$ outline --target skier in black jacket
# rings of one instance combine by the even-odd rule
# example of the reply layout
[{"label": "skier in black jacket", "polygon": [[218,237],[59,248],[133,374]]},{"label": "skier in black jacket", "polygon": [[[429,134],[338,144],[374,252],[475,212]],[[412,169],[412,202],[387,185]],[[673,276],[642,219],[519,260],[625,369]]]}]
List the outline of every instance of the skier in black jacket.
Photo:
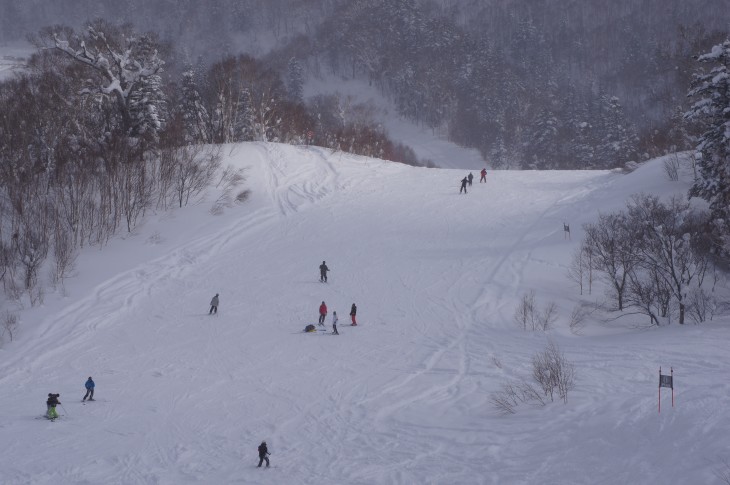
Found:
[{"label": "skier in black jacket", "polygon": [[262,441],[263,442],[259,445],[258,450],[260,460],[258,466],[259,467],[261,467],[263,462],[266,461],[266,467],[269,467],[270,464],[269,459],[267,455],[269,455],[266,442]]},{"label": "skier in black jacket", "polygon": [[47,415],[48,418],[53,420],[59,417],[56,410],[57,405],[61,404],[59,400],[60,394],[55,394],[49,393],[47,401],[47,406],[48,410]]},{"label": "skier in black jacket", "polygon": [[320,273],[320,281],[323,282],[327,282],[327,271],[328,273],[329,269],[327,266],[325,261],[324,260],[320,266],[319,265]]}]

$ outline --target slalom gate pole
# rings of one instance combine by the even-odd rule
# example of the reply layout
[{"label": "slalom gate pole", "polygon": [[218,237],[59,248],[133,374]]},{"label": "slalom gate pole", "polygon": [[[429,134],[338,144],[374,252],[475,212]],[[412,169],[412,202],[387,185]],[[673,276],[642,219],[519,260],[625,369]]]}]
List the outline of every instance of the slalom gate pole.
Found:
[{"label": "slalom gate pole", "polygon": [[659,369],[659,376],[660,382],[658,392],[659,392],[658,405],[658,411],[660,415],[661,409],[661,366]]}]

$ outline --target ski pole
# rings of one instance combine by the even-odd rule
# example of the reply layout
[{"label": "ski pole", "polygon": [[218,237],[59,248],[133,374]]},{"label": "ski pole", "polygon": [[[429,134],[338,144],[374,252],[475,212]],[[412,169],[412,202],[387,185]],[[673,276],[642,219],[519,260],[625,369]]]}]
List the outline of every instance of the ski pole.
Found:
[{"label": "ski pole", "polygon": [[64,411],[65,414],[68,415],[68,413],[64,406],[60,403],[59,404]]}]

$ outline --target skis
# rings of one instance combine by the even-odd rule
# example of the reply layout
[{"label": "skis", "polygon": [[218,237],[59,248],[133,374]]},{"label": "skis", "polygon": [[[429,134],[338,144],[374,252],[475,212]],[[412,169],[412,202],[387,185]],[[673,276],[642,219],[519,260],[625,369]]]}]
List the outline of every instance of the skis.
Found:
[{"label": "skis", "polygon": [[33,419],[41,420],[39,419],[45,419],[49,421],[54,421],[65,415],[59,414],[58,417],[54,418],[48,417],[48,416],[44,414],[45,415],[38,416]]}]

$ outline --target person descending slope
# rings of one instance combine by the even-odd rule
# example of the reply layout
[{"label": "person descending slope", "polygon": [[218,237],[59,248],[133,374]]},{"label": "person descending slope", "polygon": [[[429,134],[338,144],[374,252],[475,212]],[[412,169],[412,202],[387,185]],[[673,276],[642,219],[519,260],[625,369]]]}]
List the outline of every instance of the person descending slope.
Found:
[{"label": "person descending slope", "polygon": [[49,393],[47,401],[47,406],[48,410],[47,413],[47,417],[52,420],[57,419],[59,416],[56,410],[56,406],[62,404],[58,399],[60,396],[60,394],[55,394]]},{"label": "person descending slope", "polygon": [[472,182],[474,177],[472,173],[470,172],[467,177],[468,181],[468,185],[471,187],[472,186]]},{"label": "person descending slope", "polygon": [[261,467],[263,462],[266,461],[266,467],[270,467],[270,462],[268,456],[270,453],[268,452],[267,445],[265,441],[261,441],[263,442],[259,445],[258,450],[260,460],[258,466],[259,467]]},{"label": "person descending slope", "polygon": [[329,269],[327,266],[325,261],[324,260],[320,266],[319,265],[320,273],[320,281],[323,282],[327,282],[327,271],[328,273]]},{"label": "person descending slope", "polygon": [[465,177],[461,180],[461,184],[460,193],[459,191],[460,195],[462,192],[466,194],[467,192],[467,187],[468,179],[469,178]]},{"label": "person descending slope", "polygon": [[484,182],[485,184],[486,182],[486,178],[487,172],[486,168],[483,168],[480,173],[481,174],[480,183]]},{"label": "person descending slope", "polygon": [[90,401],[94,401],[93,396],[94,396],[94,392],[95,384],[90,375],[85,384],[86,392],[86,393],[82,401],[86,401],[88,397],[89,402]]},{"label": "person descending slope", "polygon": [[213,313],[217,314],[217,311],[219,303],[219,295],[217,292],[214,297],[212,299],[210,304],[211,306],[209,313],[209,314],[213,314]]},{"label": "person descending slope", "polygon": [[324,301],[323,300],[319,308],[319,320],[318,325],[324,326],[325,316],[326,318],[327,312],[327,307]]},{"label": "person descending slope", "polygon": [[357,326],[356,319],[357,308],[354,302],[351,307],[350,316],[351,316],[352,326]]},{"label": "person descending slope", "polygon": [[339,335],[337,328],[337,325],[338,319],[336,311],[333,311],[333,334],[338,335]]}]

